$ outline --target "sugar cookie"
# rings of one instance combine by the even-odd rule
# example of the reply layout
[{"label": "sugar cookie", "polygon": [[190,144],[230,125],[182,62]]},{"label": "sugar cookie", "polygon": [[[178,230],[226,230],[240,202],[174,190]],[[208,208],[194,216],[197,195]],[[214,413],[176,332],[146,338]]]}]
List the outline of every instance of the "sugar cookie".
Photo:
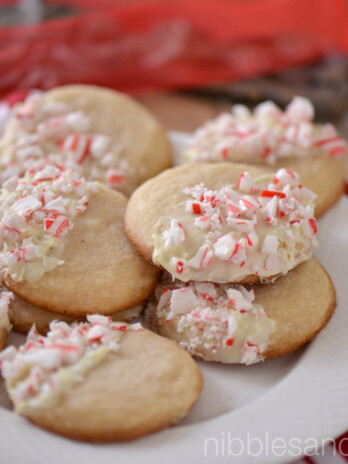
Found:
[{"label": "sugar cookie", "polygon": [[[13,294],[13,298],[10,302],[8,312],[9,321],[12,326],[13,330],[26,334],[30,331],[31,327],[35,325],[36,329],[39,334],[44,335],[48,332],[50,323],[54,321],[61,321],[70,324],[74,322],[81,322],[85,321],[85,317],[74,317],[45,310],[22,299]],[[143,309],[142,305],[121,311],[111,316],[114,321],[129,322],[133,319],[139,317]]]},{"label": "sugar cookie", "polygon": [[[52,173],[53,166],[34,174],[34,181],[29,185],[26,178],[9,180],[5,184],[9,189],[2,188],[2,195],[6,198],[0,204],[4,213],[2,218],[0,231],[3,242],[3,249],[0,253],[4,284],[18,296],[31,303],[51,311],[72,316],[82,316],[93,313],[111,314],[138,305],[150,295],[158,279],[158,270],[143,259],[129,242],[124,231],[123,218],[127,202],[126,198],[120,193],[111,190],[101,184],[87,183],[90,188],[87,199],[84,193],[87,189],[80,191],[83,186],[82,179],[71,178],[67,184],[62,181],[69,175],[69,171],[65,171],[51,181],[44,177],[37,187],[32,187],[39,175],[48,170]],[[30,192],[17,199],[19,193]],[[76,183],[78,195],[73,189]],[[7,186],[12,181],[13,186]],[[49,198],[54,193],[55,198]]]},{"label": "sugar cookie", "polygon": [[318,217],[334,204],[343,192],[344,182],[344,174],[342,156],[346,149],[346,143],[337,133],[336,129],[330,124],[314,124],[314,109],[310,101],[301,97],[295,97],[284,112],[272,102],[267,101],[257,106],[253,112],[243,105],[236,105],[232,107],[231,113],[223,113],[213,120],[208,121],[194,132],[188,146],[181,155],[181,162],[223,162],[227,161],[271,165],[273,169],[288,168],[295,171],[299,174],[301,183],[318,195],[316,207],[316,213]]},{"label": "sugar cookie", "polygon": [[86,85],[70,85],[61,87],[42,93],[31,93],[23,104],[15,106],[0,143],[0,178],[1,182],[14,175],[19,175],[31,166],[33,160],[48,157],[56,164],[72,168],[88,180],[97,180],[128,195],[144,181],[171,166],[171,147],[164,130],[152,115],[141,105],[125,95],[109,89]]},{"label": "sugar cookie", "polygon": [[88,317],[89,322],[70,326],[62,322],[52,323],[50,332],[43,338],[32,329],[25,344],[18,350],[11,346],[0,354],[2,374],[6,380],[6,386],[16,411],[40,427],[71,438],[97,442],[133,439],[167,427],[185,417],[199,397],[202,386],[202,377],[198,366],[189,355],[176,344],[144,329],[138,324],[130,325],[112,321],[108,318],[94,315]]},{"label": "sugar cookie", "polygon": [[175,341],[194,356],[209,361],[250,364],[290,353],[314,338],[327,323],[335,308],[335,291],[329,276],[316,258],[312,258],[273,283],[248,287],[237,285],[219,285],[208,283],[190,282],[186,284],[177,280],[173,282],[168,273],[163,276],[146,310],[146,319],[149,325],[154,331]]},{"label": "sugar cookie", "polygon": [[316,225],[312,205],[316,195],[298,184],[297,174],[289,170],[283,169],[274,174],[267,174],[260,168],[242,165],[208,163],[185,165],[167,171],[144,184],[134,193],[129,202],[125,218],[126,231],[131,241],[145,257],[166,270],[174,277],[184,281],[194,280],[222,283],[230,282],[247,284],[270,280],[284,274],[304,260],[309,259],[316,244]]}]

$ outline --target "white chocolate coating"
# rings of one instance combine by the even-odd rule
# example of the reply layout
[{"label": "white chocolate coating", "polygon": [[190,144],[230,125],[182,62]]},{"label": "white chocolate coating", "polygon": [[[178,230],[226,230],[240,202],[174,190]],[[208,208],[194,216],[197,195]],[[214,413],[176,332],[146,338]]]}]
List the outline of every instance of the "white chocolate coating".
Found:
[{"label": "white chocolate coating", "polygon": [[129,325],[121,322],[113,322],[111,318],[97,315],[87,316],[88,323],[76,323],[70,326],[63,322],[52,322],[46,337],[39,335],[34,326],[29,333],[26,343],[18,349],[13,346],[9,347],[0,354],[1,369],[11,399],[17,412],[24,413],[28,410],[40,407],[49,407],[58,402],[59,398],[77,383],[82,381],[87,372],[102,361],[109,352],[117,352],[119,348],[119,342],[124,332],[128,330],[143,330],[140,324]]},{"label": "white chocolate coating", "polygon": [[15,175],[21,175],[32,166],[33,161],[48,158],[52,164],[60,165],[65,169],[72,169],[89,180],[99,181],[116,190],[122,188],[132,174],[132,168],[122,154],[123,147],[114,140],[103,134],[91,134],[89,130],[91,125],[88,115],[82,111],[73,111],[67,104],[49,101],[45,101],[45,93],[35,93],[29,95],[24,103],[20,105],[16,105],[12,111],[10,120],[5,129],[4,134],[0,142],[0,183]]},{"label": "white chocolate coating", "polygon": [[313,249],[317,244],[316,237],[316,222],[313,215],[313,202],[316,196],[309,190],[299,185],[298,176],[290,170],[281,169],[274,175],[265,175],[254,179],[246,171],[241,175],[237,185],[227,185],[218,191],[208,191],[203,184],[186,188],[187,201],[182,203],[180,214],[174,218],[164,216],[160,218],[154,229],[154,243],[153,262],[167,271],[174,277],[186,282],[190,280],[223,283],[239,283],[249,276],[258,276],[260,280],[286,274],[290,270],[303,261],[311,257]]},{"label": "white chocolate coating", "polygon": [[63,264],[60,258],[64,245],[64,239],[73,227],[74,217],[86,210],[89,194],[97,188],[93,182],[87,182],[77,174],[70,170],[61,171],[60,166],[47,165],[45,160],[36,163],[25,174],[23,178],[13,177],[5,182],[0,190],[0,270],[3,276],[9,276],[16,281],[28,280],[32,282],[40,278],[44,273],[52,270],[58,265]]},{"label": "white chocolate coating", "polygon": [[253,290],[249,291],[244,287],[239,285],[216,285],[209,283],[190,282],[186,284],[177,280],[172,282],[169,274],[165,273],[153,296],[146,310],[146,319],[150,327],[160,334],[174,340],[191,354],[206,361],[216,361],[226,363],[235,363],[252,364],[262,360],[271,333],[275,331],[276,327],[275,321],[267,317],[261,305],[257,304]]},{"label": "white chocolate coating", "polygon": [[181,162],[210,161],[216,162],[223,161],[261,163],[274,164],[277,160],[290,157],[302,157],[311,155],[340,156],[346,151],[346,143],[337,133],[336,129],[330,124],[319,125],[314,123],[314,108],[310,101],[302,97],[295,97],[284,112],[271,101],[264,102],[257,106],[253,112],[243,105],[236,105],[232,107],[231,113],[223,113],[213,120],[207,122],[195,131],[189,145],[182,154]]}]

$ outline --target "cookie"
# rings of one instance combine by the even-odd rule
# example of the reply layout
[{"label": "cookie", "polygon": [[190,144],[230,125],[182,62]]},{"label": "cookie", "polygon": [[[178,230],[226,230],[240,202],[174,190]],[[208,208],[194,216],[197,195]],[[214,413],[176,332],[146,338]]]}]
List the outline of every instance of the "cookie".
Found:
[{"label": "cookie", "polygon": [[6,347],[7,340],[8,334],[12,327],[9,317],[9,308],[10,302],[14,299],[14,295],[10,292],[6,291],[5,289],[1,289],[0,298],[0,351]]},{"label": "cookie", "polygon": [[216,285],[208,283],[172,281],[168,273],[163,276],[146,310],[146,319],[149,325],[154,331],[175,341],[192,355],[203,360],[230,363],[252,364],[267,359],[279,357],[292,352],[311,340],[324,328],[332,315],[336,305],[335,290],[329,276],[319,262],[313,257],[273,283],[248,287],[237,285]]},{"label": "cookie", "polygon": [[14,175],[19,175],[31,166],[33,160],[49,156],[57,164],[72,168],[88,180],[96,180],[106,184],[111,188],[121,191],[128,196],[135,188],[149,178],[172,165],[171,147],[164,130],[147,109],[126,95],[109,89],[87,85],[71,85],[56,88],[47,92],[30,94],[24,104],[15,106],[10,119],[6,126],[0,145],[0,178],[2,182]]},{"label": "cookie", "polygon": [[173,342],[143,329],[140,324],[130,325],[112,322],[107,317],[89,316],[89,323],[70,326],[60,322],[51,324],[51,330],[47,337],[42,337],[31,331],[27,342],[18,351],[10,347],[0,355],[2,374],[6,380],[6,386],[16,411],[37,425],[50,431],[70,438],[94,442],[106,442],[116,440],[130,440],[162,429],[176,423],[185,417],[199,397],[202,387],[202,376],[198,367],[189,354]]},{"label": "cookie", "polygon": [[[81,322],[86,319],[82,317],[74,317],[45,310],[22,299],[15,295],[14,294],[9,306],[8,313],[9,321],[12,326],[13,330],[26,334],[30,331],[31,327],[35,325],[36,329],[39,334],[44,335],[49,331],[49,324],[53,321],[61,321],[70,324],[77,321]],[[114,321],[129,322],[133,319],[138,317],[142,311],[143,307],[140,305],[133,308],[123,310],[111,316]]]},{"label": "cookie", "polygon": [[284,274],[304,260],[309,259],[316,244],[316,225],[312,206],[315,196],[311,191],[299,185],[297,173],[284,169],[272,174],[266,172],[261,168],[228,163],[214,164],[185,164],[167,171],[143,184],[132,196],[129,202],[125,218],[126,231],[131,241],[145,258],[169,272],[172,276],[186,282],[190,280],[224,283],[228,282],[249,284],[272,280]]},{"label": "cookie", "polygon": [[[13,248],[17,255],[15,262],[5,270],[4,284],[22,299],[49,311],[65,315],[82,317],[93,313],[112,314],[138,305],[150,295],[157,282],[159,271],[143,259],[129,242],[124,231],[123,218],[128,200],[120,193],[115,192],[100,184],[93,184],[95,188],[90,194],[85,211],[73,218],[73,228],[65,236],[60,237],[44,234],[41,238],[46,241],[39,244],[16,242]],[[46,255],[53,259],[52,240],[58,243],[57,248],[61,253],[55,256],[54,267],[49,271],[41,265],[48,262]],[[37,239],[37,235],[43,232],[38,221],[34,239],[30,235],[34,226],[23,229],[23,233],[19,237],[28,235],[32,240]],[[45,227],[48,221],[49,230],[57,228],[50,215],[44,221]],[[33,259],[28,261],[29,246]],[[50,244],[49,251],[44,247],[46,243]],[[18,280],[24,274],[27,280]],[[33,279],[38,273],[41,278]],[[13,267],[13,273],[9,273]],[[40,210],[45,209],[44,205]]]},{"label": "cookie", "polygon": [[342,157],[346,150],[346,143],[337,133],[336,129],[330,124],[314,124],[314,109],[310,101],[301,97],[295,97],[284,112],[272,102],[265,102],[257,106],[252,114],[247,107],[240,105],[235,105],[230,113],[224,113],[203,125],[195,131],[187,147],[181,155],[181,162],[224,162],[229,161],[272,166],[273,170],[288,168],[295,171],[299,174],[301,183],[318,195],[316,206],[316,217],[320,216],[335,203],[343,192],[344,180],[343,161]]}]

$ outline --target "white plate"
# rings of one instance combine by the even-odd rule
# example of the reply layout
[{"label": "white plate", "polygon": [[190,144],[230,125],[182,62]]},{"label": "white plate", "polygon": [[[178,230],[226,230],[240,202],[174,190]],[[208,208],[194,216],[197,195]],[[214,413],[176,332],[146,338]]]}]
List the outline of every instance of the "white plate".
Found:
[{"label": "white plate", "polygon": [[[323,439],[337,436],[348,429],[348,338],[347,334],[348,316],[347,280],[348,258],[348,198],[343,199],[319,221],[319,238],[321,246],[315,253],[332,276],[338,295],[338,305],[334,316],[323,332],[305,349],[292,355],[249,367],[200,363],[204,376],[205,383],[202,395],[189,417],[179,425],[145,438],[130,443],[102,445],[93,445],[71,441],[41,430],[10,411],[3,385],[0,383],[0,462],[8,464],[41,464],[114,463],[129,464],[144,462],[153,464],[202,463],[279,463],[294,460],[311,446],[321,445]],[[174,132],[171,137],[177,151],[187,142],[187,135]],[[13,332],[10,336],[10,342],[17,342],[22,338]]]}]

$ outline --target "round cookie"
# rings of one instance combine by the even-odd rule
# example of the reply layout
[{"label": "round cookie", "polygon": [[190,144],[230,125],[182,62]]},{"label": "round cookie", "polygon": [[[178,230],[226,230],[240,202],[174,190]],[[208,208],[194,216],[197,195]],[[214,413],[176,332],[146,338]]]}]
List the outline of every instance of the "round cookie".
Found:
[{"label": "round cookie", "polygon": [[[65,131],[63,137],[49,143],[46,136],[39,139],[35,152],[29,153],[32,140],[28,140],[28,145],[19,128],[16,113],[21,107],[15,107],[14,112],[7,125],[0,146],[0,150],[5,169],[7,162],[11,161],[11,169],[14,169],[13,161],[19,161],[19,168],[26,159],[27,154],[35,158],[67,150],[70,154],[81,149],[82,157],[76,161],[82,168],[81,174],[88,180],[100,180],[129,196],[137,186],[172,165],[171,152],[171,147],[164,130],[152,114],[144,107],[129,97],[113,90],[90,85],[70,85],[55,88],[42,94],[29,97],[39,99],[39,108],[45,106],[50,107],[66,105],[70,114],[82,113],[79,124],[74,120],[70,131]],[[21,159],[17,158],[17,150],[10,154],[8,146],[21,143]],[[101,135],[104,139],[99,138],[93,146],[93,136]],[[29,127],[28,134],[33,134],[33,128]],[[48,110],[47,121],[52,117]],[[19,123],[23,124],[23,116],[21,115]],[[77,134],[75,139],[68,140],[69,134],[72,138]],[[59,123],[59,109],[56,119]],[[123,174],[127,175],[126,179],[122,180]],[[83,120],[88,117],[88,124]],[[105,140],[105,136],[109,138],[109,142]],[[23,143],[27,151],[23,151]],[[83,155],[84,146],[86,150]],[[79,133],[82,137],[78,138]],[[97,173],[99,168],[101,172]]]},{"label": "round cookie", "polygon": [[[2,369],[10,396],[17,411],[37,425],[50,431],[70,438],[94,442],[122,441],[134,439],[162,429],[176,423],[185,417],[199,397],[202,387],[202,376],[198,367],[190,355],[173,342],[148,331],[123,324],[112,332],[120,337],[115,350],[113,346],[85,372],[62,390],[54,391],[51,396],[40,396],[44,390],[36,384],[25,399],[15,387],[18,382],[30,382],[30,372],[39,367],[33,363],[34,355],[28,361],[30,368],[26,378],[14,376],[16,364],[14,353],[7,350],[2,357]],[[103,349],[100,342],[93,343],[93,337],[88,349],[94,351],[94,356]],[[54,379],[55,367],[45,378]],[[67,362],[63,370],[79,364]],[[93,321],[93,335],[99,329]],[[45,353],[40,349],[42,360]],[[92,359],[90,350],[88,359]],[[90,331],[87,336],[91,339]],[[58,374],[62,371],[59,367]]]},{"label": "round cookie", "polygon": [[159,274],[158,269],[146,262],[129,242],[124,231],[123,218],[128,200],[120,193],[111,190],[99,184],[95,193],[91,194],[86,211],[75,218],[74,226],[67,236],[62,239],[65,245],[61,257],[65,263],[44,274],[41,278],[33,282],[23,281],[18,283],[7,276],[3,283],[17,295],[28,302],[50,311],[71,316],[83,316],[94,313],[111,314],[136,306],[145,300],[151,293],[156,284]]},{"label": "round cookie", "polygon": [[[45,310],[24,300],[13,294],[13,299],[9,305],[8,316],[13,329],[18,332],[26,334],[30,331],[31,327],[35,325],[36,329],[39,334],[44,335],[49,331],[49,324],[53,321],[61,321],[70,324],[77,321],[80,322],[86,319],[83,317],[74,317]],[[114,321],[129,322],[134,318],[138,317],[142,311],[142,305],[121,311],[113,315],[112,318]]]},{"label": "round cookie", "polygon": [[[313,339],[325,326],[333,314],[336,304],[335,290],[328,274],[318,261],[313,257],[273,283],[244,288],[240,286],[215,286],[193,283],[188,286],[177,281],[173,284],[164,278],[146,310],[146,318],[150,326],[154,331],[175,341],[197,358],[209,361],[250,364],[266,359],[276,358],[292,352]],[[186,300],[183,296],[183,289],[187,291]],[[175,293],[172,289],[178,289],[179,293]]]},{"label": "round cookie", "polygon": [[199,163],[182,165],[166,171],[142,185],[133,194],[128,204],[125,219],[126,232],[131,241],[145,258],[166,270],[174,277],[186,282],[190,280],[224,283],[228,282],[249,284],[272,280],[286,273],[305,259],[309,259],[316,244],[316,223],[313,215],[312,202],[315,198],[315,194],[298,184],[297,174],[286,169],[273,174],[263,168],[229,163]]}]

